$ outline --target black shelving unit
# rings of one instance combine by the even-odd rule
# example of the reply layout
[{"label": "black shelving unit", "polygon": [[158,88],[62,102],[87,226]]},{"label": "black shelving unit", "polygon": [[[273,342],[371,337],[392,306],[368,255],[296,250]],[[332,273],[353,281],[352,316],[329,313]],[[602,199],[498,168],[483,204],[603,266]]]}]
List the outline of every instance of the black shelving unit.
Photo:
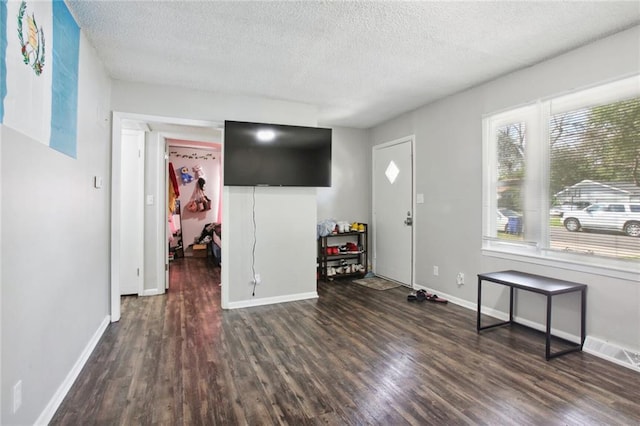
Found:
[{"label": "black shelving unit", "polygon": [[[368,244],[368,225],[363,223],[364,231],[352,231],[341,233],[333,233],[318,239],[318,278],[322,280],[327,280],[343,278],[356,278],[363,277],[368,272],[368,256],[367,252]],[[341,251],[337,254],[329,253],[328,248],[343,247],[349,242],[354,243],[358,249],[357,252],[353,251]]]}]

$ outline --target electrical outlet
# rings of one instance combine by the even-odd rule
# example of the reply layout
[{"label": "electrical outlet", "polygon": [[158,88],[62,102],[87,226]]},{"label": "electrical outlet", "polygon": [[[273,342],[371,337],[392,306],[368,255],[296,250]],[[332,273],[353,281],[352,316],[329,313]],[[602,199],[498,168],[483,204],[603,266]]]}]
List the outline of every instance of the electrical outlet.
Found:
[{"label": "electrical outlet", "polygon": [[434,276],[438,276],[439,274],[439,267],[437,266],[433,266],[433,274]]},{"label": "electrical outlet", "polygon": [[463,272],[459,272],[457,275],[457,279],[456,280],[458,285],[463,285],[464,283],[464,274]]},{"label": "electrical outlet", "polygon": [[13,411],[14,415],[17,412],[21,405],[22,401],[22,383],[20,379],[14,386],[13,389]]}]

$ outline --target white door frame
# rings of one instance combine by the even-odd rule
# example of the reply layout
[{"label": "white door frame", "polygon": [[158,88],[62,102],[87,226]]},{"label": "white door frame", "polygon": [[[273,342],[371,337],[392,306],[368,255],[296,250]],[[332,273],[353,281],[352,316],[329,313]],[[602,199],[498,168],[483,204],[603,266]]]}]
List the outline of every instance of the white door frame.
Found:
[{"label": "white door frame", "polygon": [[[165,292],[169,290],[169,267],[168,263],[169,251],[169,244],[164,244],[163,252],[164,250],[163,258],[166,263],[164,273],[164,288]],[[169,185],[168,181],[169,171],[169,145],[165,137],[163,145],[164,159],[164,169],[166,185],[167,187]],[[168,208],[165,212],[165,236],[168,241],[170,233],[169,226],[168,215],[174,213],[168,211]],[[165,188],[164,193],[168,195],[168,188]],[[164,204],[168,205],[168,200],[166,200]],[[184,249],[184,242],[183,244],[183,251]]]},{"label": "white door frame", "polygon": [[[128,120],[143,123],[162,123],[198,127],[219,127],[219,122],[148,115],[113,111],[112,116],[112,156],[111,179],[111,245],[110,290],[111,322],[119,321],[121,315],[120,304],[120,282],[119,278],[120,264],[119,260],[121,239],[120,230],[121,219],[120,214],[120,193],[122,186],[120,179],[122,144],[121,134],[124,120]],[[166,277],[165,271],[166,265],[166,256],[167,226],[155,243],[160,245],[155,252],[162,259],[157,259],[158,271],[156,271],[158,277]],[[155,204],[160,210],[162,206],[162,213],[166,218],[166,212],[164,208],[166,204],[166,191],[162,191]],[[149,293],[160,294],[164,292],[167,283],[162,283],[158,287],[158,291]],[[162,157],[155,160],[164,162],[164,150],[160,150]],[[166,187],[166,175],[163,181]]]},{"label": "white door frame", "polygon": [[[412,253],[411,260],[411,280],[410,285],[414,287],[416,256],[416,225],[417,221],[416,208],[416,174],[415,135],[412,134],[407,136],[373,146],[372,151],[372,217],[374,228],[376,221],[376,215],[374,207],[376,198],[375,169],[376,155],[378,150],[402,143],[406,142],[410,142],[412,155],[411,161],[412,173],[411,177],[412,183],[412,187],[411,191],[412,197],[412,201],[411,205],[412,211],[412,220],[413,220],[411,232],[412,245],[411,249]],[[373,248],[373,271],[376,272],[377,257],[376,234],[375,229],[369,234],[372,236]]]}]

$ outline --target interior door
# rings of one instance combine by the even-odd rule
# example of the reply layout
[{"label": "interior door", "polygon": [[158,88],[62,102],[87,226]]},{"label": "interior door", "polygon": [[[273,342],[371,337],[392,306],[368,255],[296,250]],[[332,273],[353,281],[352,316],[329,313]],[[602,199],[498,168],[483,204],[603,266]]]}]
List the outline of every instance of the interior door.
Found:
[{"label": "interior door", "polygon": [[373,152],[374,161],[373,178],[373,206],[374,268],[375,274],[398,282],[412,287],[413,260],[413,174],[412,151],[413,142],[410,137],[374,147]]},{"label": "interior door", "polygon": [[136,294],[141,294],[143,286],[144,222],[144,205],[143,201],[144,191],[144,132],[133,130],[122,130],[121,154],[120,229],[120,265],[119,278],[121,295]]}]

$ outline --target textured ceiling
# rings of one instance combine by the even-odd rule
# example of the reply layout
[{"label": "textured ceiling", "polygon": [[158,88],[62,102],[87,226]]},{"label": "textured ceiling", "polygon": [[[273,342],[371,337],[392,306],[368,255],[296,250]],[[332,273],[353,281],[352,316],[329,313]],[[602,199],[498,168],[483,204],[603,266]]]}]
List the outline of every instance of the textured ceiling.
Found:
[{"label": "textured ceiling", "polygon": [[258,1],[68,1],[69,7],[114,79],[193,88],[222,93],[255,96],[313,104],[319,108],[319,124],[367,128],[434,100],[533,64],[640,23],[640,1],[528,1],[426,2]]}]

